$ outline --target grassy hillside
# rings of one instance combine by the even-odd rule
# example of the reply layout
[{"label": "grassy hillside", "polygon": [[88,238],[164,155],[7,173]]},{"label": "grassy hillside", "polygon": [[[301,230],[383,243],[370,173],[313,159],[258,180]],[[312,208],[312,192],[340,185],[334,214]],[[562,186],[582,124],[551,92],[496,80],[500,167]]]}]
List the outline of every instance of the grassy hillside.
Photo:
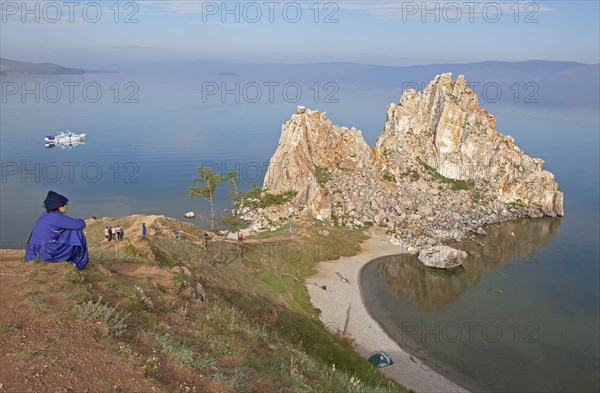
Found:
[{"label": "grassy hillside", "polygon": [[[103,219],[90,222],[86,230],[91,256],[90,265],[80,273],[67,264],[27,263],[28,272],[14,282],[15,292],[11,296],[41,315],[50,315],[63,323],[89,324],[89,334],[97,345],[98,358],[116,356],[123,365],[118,368],[129,371],[130,378],[115,381],[109,376],[86,381],[90,390],[130,391],[132,386],[151,386],[155,391],[216,392],[405,392],[404,388],[387,378],[351,348],[351,337],[330,334],[319,320],[318,311],[311,306],[304,280],[314,274],[317,261],[355,254],[364,236],[361,232],[327,227],[331,235],[324,237],[317,233],[326,226],[318,222],[306,222],[296,225],[293,238],[283,229],[245,240],[241,260],[235,242],[225,243],[223,256],[213,266],[208,255],[219,247],[219,238],[211,232],[211,240],[205,250],[203,231],[193,225],[160,216],[132,216],[116,220]],[[0,378],[7,388],[17,388],[22,377],[14,368],[16,353],[3,351],[0,366],[8,365],[8,374]],[[2,313],[2,338],[23,335],[27,324],[14,315]],[[102,232],[106,225],[122,225],[125,229],[125,240],[108,242]],[[143,238],[139,235],[142,221],[148,226],[148,236]],[[47,359],[53,355],[46,349],[32,357]],[[63,369],[72,367],[61,357],[55,361]],[[24,267],[22,262],[15,262],[14,270]],[[175,230],[181,233],[180,240],[174,237]],[[3,283],[13,276],[2,276]],[[87,348],[74,348],[79,351],[87,352]],[[51,389],[52,383],[41,386]],[[4,262],[3,268],[13,266]]]}]

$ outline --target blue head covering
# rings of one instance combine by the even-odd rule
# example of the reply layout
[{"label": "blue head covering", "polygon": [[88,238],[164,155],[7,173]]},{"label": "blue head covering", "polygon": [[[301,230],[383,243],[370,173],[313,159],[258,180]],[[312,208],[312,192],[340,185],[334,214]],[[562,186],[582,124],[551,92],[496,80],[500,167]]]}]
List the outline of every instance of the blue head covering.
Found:
[{"label": "blue head covering", "polygon": [[44,206],[47,211],[52,211],[62,206],[68,202],[68,199],[62,195],[59,194],[53,191],[49,191],[46,198],[44,202]]}]

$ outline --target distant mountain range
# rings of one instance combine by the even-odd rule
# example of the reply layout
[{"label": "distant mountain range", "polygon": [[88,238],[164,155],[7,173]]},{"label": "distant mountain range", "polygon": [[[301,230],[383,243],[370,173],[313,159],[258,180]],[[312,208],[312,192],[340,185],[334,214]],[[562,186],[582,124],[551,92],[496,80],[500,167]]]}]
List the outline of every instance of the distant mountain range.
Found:
[{"label": "distant mountain range", "polygon": [[85,70],[80,68],[67,67],[51,63],[37,63],[17,61],[3,58],[0,58],[0,75],[17,74],[46,75],[67,75],[91,73],[109,73],[114,71]]},{"label": "distant mountain range", "polygon": [[516,62],[488,61],[460,64],[436,64],[405,66],[389,66],[344,62],[311,63],[303,64],[262,63],[237,63],[216,61],[160,62],[131,63],[115,66],[121,72],[158,75],[172,75],[212,82],[241,83],[253,83],[278,82],[282,84],[293,82],[309,86],[318,81],[322,85],[330,82],[335,83],[342,91],[349,86],[368,89],[383,88],[394,88],[399,90],[399,96],[405,88],[411,87],[419,91],[438,74],[451,73],[456,77],[464,75],[469,84],[478,95],[486,95],[486,102],[495,102],[497,95],[500,102],[542,103],[546,105],[558,107],[579,107],[596,108],[600,105],[598,92],[600,88],[600,64],[587,64],[565,61],[530,60]]},{"label": "distant mountain range", "polygon": [[[419,91],[437,75],[450,72],[456,77],[463,74],[475,93],[488,96],[486,102],[494,102],[496,94],[500,102],[542,103],[557,107],[578,107],[597,108],[600,104],[600,64],[588,64],[564,61],[529,60],[517,62],[489,61],[460,64],[437,64],[406,66],[389,66],[342,62],[295,64],[271,63],[236,63],[219,61],[141,62],[113,65],[120,72],[189,78],[213,82],[240,83],[293,82],[310,85],[316,83],[335,83],[341,89],[345,87],[384,88],[388,87],[398,89],[400,94],[406,88],[411,87]],[[45,74],[49,75],[70,74],[108,73],[116,71],[97,71],[66,67],[50,63],[33,63],[16,61],[0,58],[0,74]]]}]

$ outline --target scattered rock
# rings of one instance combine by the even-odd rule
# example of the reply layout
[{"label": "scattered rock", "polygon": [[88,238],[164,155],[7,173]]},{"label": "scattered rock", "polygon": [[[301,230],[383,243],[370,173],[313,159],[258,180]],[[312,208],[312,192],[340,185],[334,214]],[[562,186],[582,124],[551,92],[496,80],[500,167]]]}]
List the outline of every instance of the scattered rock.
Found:
[{"label": "scattered rock", "polygon": [[422,206],[418,209],[417,214],[422,217],[431,215],[433,212],[433,208],[429,205],[425,205],[423,206]]}]

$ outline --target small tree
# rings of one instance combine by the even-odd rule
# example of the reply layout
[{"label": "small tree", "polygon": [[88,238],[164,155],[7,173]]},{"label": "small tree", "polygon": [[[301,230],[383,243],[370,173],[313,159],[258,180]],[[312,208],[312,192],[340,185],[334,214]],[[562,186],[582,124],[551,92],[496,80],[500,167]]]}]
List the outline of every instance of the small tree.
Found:
[{"label": "small tree", "polygon": [[214,230],[215,213],[214,212],[214,200],[216,193],[216,189],[219,184],[226,181],[227,177],[223,178],[220,174],[212,171],[209,166],[197,168],[198,173],[198,177],[193,179],[193,183],[201,183],[201,186],[190,186],[188,189],[188,195],[190,198],[195,197],[200,197],[208,201],[210,205],[211,215],[211,230]]},{"label": "small tree", "polygon": [[[224,241],[231,232],[236,232],[239,240],[239,232],[242,228],[244,224],[244,217],[256,210],[284,204],[290,201],[297,195],[297,191],[286,191],[274,194],[259,188],[254,182],[250,191],[241,192],[238,190],[237,177],[237,172],[230,170],[227,174],[224,180],[229,182],[232,187],[230,194],[233,204],[230,215],[220,217],[219,221],[228,229],[220,244],[219,249],[212,257],[211,262],[215,265],[217,256],[222,252],[222,246]],[[241,260],[241,248],[238,240],[237,245],[238,259]]]}]

